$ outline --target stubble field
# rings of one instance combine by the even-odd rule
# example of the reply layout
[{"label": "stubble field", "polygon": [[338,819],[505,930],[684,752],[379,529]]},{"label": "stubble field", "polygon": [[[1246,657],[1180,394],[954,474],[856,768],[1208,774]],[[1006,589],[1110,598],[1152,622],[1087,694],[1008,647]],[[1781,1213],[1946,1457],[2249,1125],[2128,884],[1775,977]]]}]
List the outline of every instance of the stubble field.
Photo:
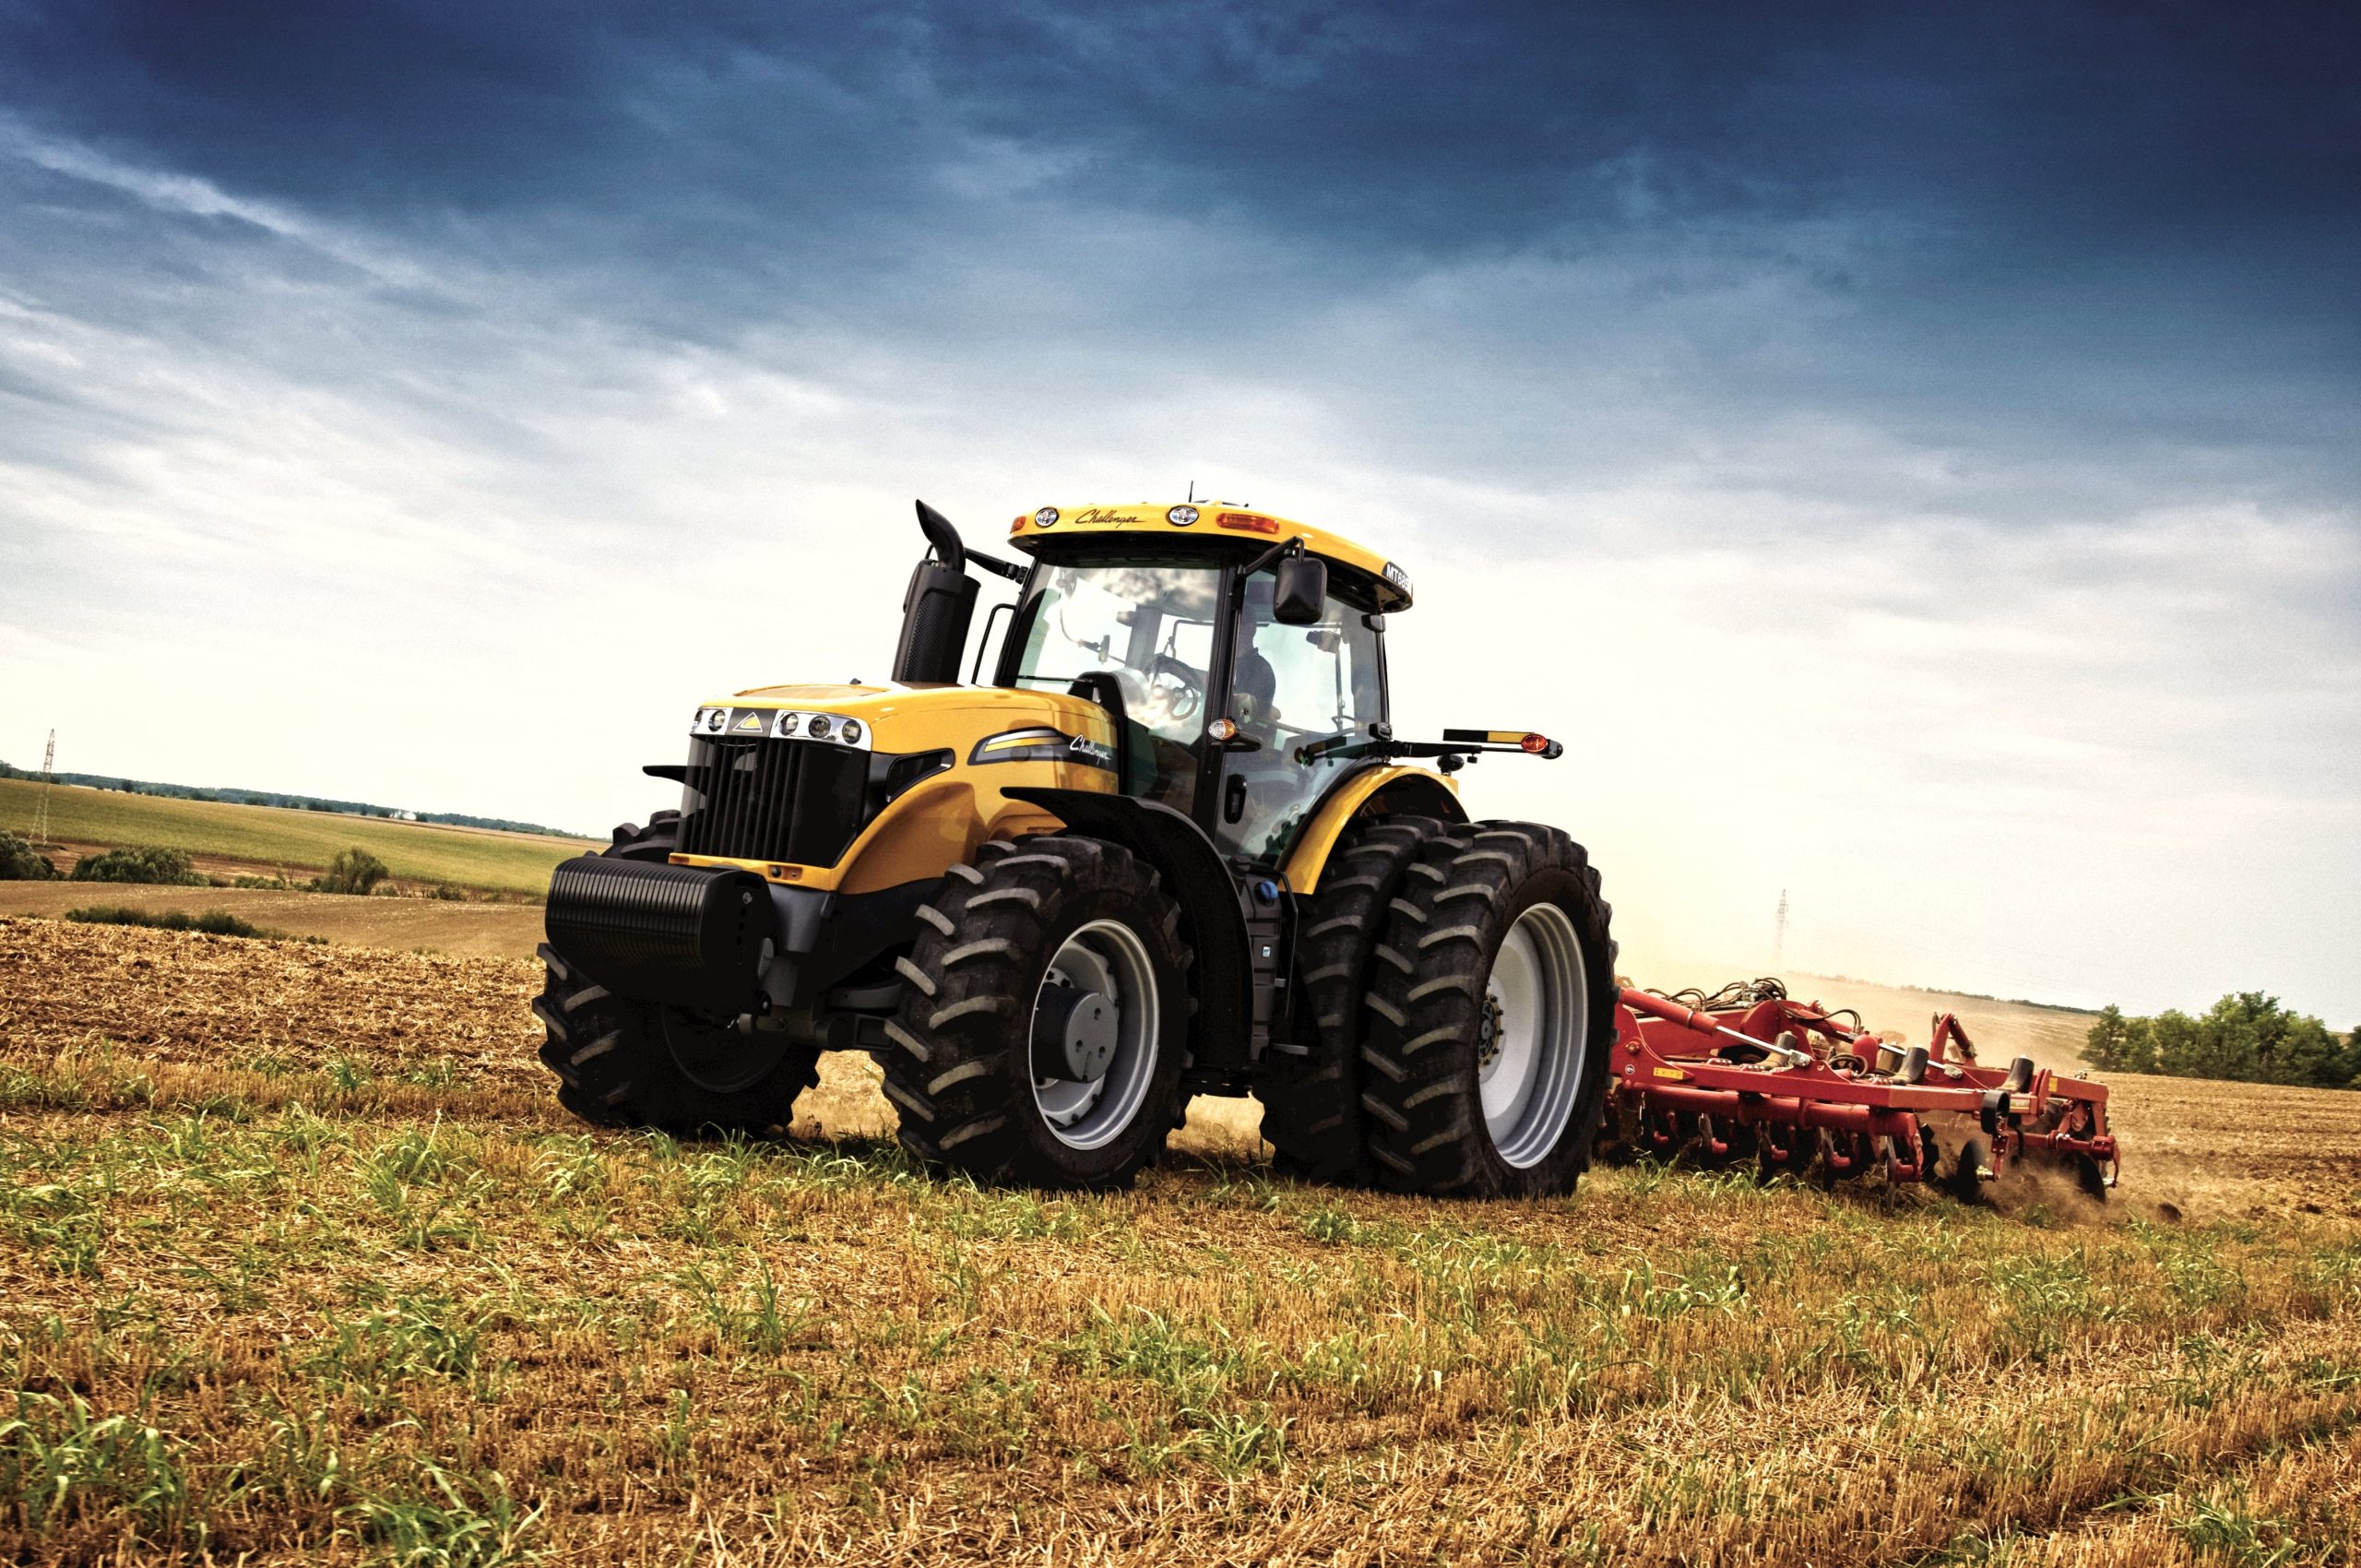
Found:
[{"label": "stubble field", "polygon": [[517,960],[245,941],[0,919],[0,1390],[1,1559],[21,1562],[2352,1562],[2361,1526],[2361,1096],[2130,1079],[2117,1087],[2128,1187],[2104,1213],[2039,1190],[1977,1209],[1913,1192],[1817,1190],[1696,1172],[1608,1170],[1565,1203],[1434,1203],[1275,1182],[1235,1108],[1205,1106],[1170,1166],[1121,1196],[1048,1196],[930,1180],[896,1155],[864,1062],[838,1057],[787,1142],[724,1145],[587,1132],[558,1111],[533,1061],[532,967]]}]

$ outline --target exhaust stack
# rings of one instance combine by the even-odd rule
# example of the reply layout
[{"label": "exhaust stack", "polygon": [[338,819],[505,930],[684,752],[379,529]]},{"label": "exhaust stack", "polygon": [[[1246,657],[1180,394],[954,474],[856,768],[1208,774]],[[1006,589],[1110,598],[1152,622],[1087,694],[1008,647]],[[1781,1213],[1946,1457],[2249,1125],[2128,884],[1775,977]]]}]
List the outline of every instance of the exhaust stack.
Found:
[{"label": "exhaust stack", "polygon": [[967,552],[954,525],[923,501],[918,501],[917,514],[931,548],[914,570],[904,601],[904,616],[891,676],[897,683],[955,683],[979,585],[966,573]]}]

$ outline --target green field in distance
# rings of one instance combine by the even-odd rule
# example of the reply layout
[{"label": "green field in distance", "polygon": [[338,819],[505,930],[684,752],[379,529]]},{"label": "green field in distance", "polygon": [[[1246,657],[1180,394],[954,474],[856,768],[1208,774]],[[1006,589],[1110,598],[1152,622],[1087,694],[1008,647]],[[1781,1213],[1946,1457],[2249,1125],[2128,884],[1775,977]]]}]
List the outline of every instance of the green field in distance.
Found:
[{"label": "green field in distance", "polygon": [[[397,879],[507,891],[541,892],[555,863],[582,852],[590,841],[223,802],[195,802],[55,784],[50,795],[50,836],[53,841],[80,845],[150,845],[186,850],[195,855],[309,872],[325,869],[338,852],[357,845],[380,858]],[[36,780],[0,779],[0,829],[25,835],[31,828],[41,787]]]}]

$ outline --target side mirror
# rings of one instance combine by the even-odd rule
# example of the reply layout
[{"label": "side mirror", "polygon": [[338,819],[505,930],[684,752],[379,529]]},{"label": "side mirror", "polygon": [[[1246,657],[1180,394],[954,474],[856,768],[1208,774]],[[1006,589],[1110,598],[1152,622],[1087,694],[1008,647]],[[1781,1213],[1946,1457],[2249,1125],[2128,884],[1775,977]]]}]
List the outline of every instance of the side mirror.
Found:
[{"label": "side mirror", "polygon": [[1306,555],[1286,557],[1277,564],[1273,612],[1275,622],[1287,625],[1311,625],[1322,621],[1327,590],[1327,569],[1323,561]]}]

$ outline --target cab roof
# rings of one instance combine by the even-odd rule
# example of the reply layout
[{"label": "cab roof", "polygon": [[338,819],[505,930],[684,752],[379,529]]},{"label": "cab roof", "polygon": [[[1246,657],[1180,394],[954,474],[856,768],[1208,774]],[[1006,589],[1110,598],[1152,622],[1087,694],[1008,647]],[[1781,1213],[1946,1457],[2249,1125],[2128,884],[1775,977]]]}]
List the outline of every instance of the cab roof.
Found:
[{"label": "cab roof", "polygon": [[1301,537],[1308,551],[1361,580],[1383,611],[1408,609],[1414,597],[1411,577],[1404,568],[1366,547],[1317,527],[1216,501],[1173,504],[1148,503],[1067,507],[1046,505],[1012,520],[1010,544],[1029,553],[1065,539],[1119,534],[1144,540],[1225,540],[1263,548]]}]

